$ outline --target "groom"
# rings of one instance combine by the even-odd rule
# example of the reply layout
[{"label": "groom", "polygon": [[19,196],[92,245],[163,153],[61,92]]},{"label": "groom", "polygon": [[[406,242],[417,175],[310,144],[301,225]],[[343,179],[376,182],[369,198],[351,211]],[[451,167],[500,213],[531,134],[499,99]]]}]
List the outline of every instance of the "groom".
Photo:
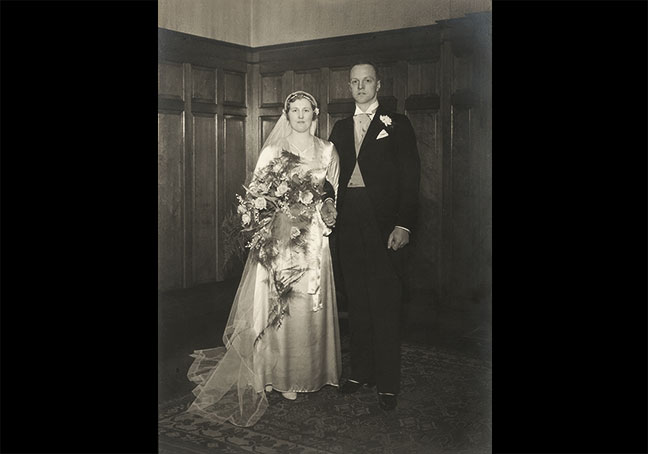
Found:
[{"label": "groom", "polygon": [[346,394],[356,392],[362,385],[372,387],[376,383],[380,407],[387,411],[396,407],[400,381],[400,344],[399,331],[405,264],[409,243],[417,213],[420,170],[420,164],[414,131],[407,116],[389,111],[378,103],[377,97],[381,84],[374,64],[362,62],[351,67],[349,87],[356,104],[354,116],[338,121],[334,126],[329,139],[336,146],[340,159],[337,228],[340,264],[348,305],[351,340],[351,376],[339,390]]}]

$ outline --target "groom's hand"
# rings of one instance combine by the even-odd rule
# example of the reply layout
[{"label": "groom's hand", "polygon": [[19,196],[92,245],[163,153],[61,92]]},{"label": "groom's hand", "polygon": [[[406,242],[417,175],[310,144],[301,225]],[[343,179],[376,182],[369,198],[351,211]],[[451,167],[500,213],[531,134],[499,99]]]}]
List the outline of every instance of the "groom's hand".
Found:
[{"label": "groom's hand", "polygon": [[409,233],[405,230],[396,226],[391,233],[388,239],[387,248],[395,251],[403,247],[409,243]]},{"label": "groom's hand", "polygon": [[334,203],[332,199],[327,199],[323,204],[320,210],[321,217],[325,224],[329,227],[333,227],[336,221],[337,213]]}]

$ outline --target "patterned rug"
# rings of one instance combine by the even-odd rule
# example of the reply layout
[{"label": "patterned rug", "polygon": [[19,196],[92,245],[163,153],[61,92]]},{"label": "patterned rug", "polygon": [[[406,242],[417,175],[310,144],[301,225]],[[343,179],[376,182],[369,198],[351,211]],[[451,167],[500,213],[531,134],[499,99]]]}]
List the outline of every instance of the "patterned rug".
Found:
[{"label": "patterned rug", "polygon": [[[483,454],[492,452],[491,419],[491,362],[467,358],[453,352],[426,346],[403,344],[401,390],[396,410],[389,412],[380,410],[374,389],[363,389],[351,395],[340,395],[335,387],[327,386],[318,392],[299,394],[297,401],[287,401],[278,392],[269,393],[269,408],[259,422],[251,428],[240,428],[229,424],[221,425],[210,422],[198,416],[183,413],[193,398],[191,394],[160,408],[159,431],[159,454],[211,453],[339,453],[343,454],[368,453],[432,453]],[[347,376],[349,358],[347,352],[343,356],[343,376]]]}]

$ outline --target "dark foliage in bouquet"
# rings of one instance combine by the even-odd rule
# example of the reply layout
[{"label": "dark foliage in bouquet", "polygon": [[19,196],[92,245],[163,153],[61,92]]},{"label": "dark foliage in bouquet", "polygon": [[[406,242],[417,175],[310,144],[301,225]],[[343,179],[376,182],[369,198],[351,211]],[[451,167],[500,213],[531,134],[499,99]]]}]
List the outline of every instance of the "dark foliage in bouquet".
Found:
[{"label": "dark foliage in bouquet", "polygon": [[248,249],[246,248],[247,240],[241,231],[241,216],[236,212],[236,208],[233,208],[226,216],[221,226],[221,233],[223,238],[224,254],[224,272],[230,275],[240,274],[247,258],[248,254]]},{"label": "dark foliage in bouquet", "polygon": [[[318,205],[324,194],[321,186],[316,183],[310,171],[300,173],[298,167],[301,158],[283,149],[281,155],[256,172],[243,197],[237,194],[238,206],[236,212],[231,214],[223,225],[226,261],[234,257],[243,259],[246,247],[253,259],[262,264],[268,271],[271,281],[272,294],[267,328],[271,326],[276,328],[280,327],[284,315],[289,314],[288,304],[293,284],[305,273],[307,269],[292,268],[281,270],[273,269],[273,264],[281,252],[287,249],[306,251],[307,243],[304,239],[314,215],[319,215]],[[257,343],[265,333],[265,328],[258,337]]]}]

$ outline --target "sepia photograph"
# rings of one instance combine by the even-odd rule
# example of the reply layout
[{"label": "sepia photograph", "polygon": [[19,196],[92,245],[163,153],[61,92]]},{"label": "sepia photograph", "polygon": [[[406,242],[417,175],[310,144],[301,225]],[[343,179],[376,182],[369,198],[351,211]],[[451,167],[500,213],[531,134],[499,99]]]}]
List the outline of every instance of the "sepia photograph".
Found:
[{"label": "sepia photograph", "polygon": [[160,453],[492,453],[491,388],[492,219],[491,134],[492,6],[490,0],[158,0],[158,424]]},{"label": "sepia photograph", "polygon": [[[390,0],[215,0],[43,1],[1,0],[0,4],[2,76],[2,156],[1,453],[311,454],[499,454],[544,453],[638,454],[648,452],[647,201],[648,1]],[[497,182],[497,251],[493,257],[493,181]],[[493,266],[499,283],[493,299]]]}]

